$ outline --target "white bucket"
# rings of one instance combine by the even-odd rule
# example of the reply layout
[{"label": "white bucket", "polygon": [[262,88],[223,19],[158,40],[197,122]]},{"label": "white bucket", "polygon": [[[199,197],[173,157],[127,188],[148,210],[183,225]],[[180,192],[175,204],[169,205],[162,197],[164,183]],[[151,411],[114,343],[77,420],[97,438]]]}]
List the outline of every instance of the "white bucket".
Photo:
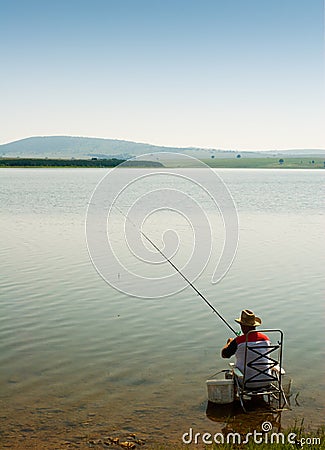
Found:
[{"label": "white bucket", "polygon": [[206,381],[208,393],[208,401],[219,404],[226,404],[234,402],[234,383],[233,379],[227,379],[217,380],[208,380]]}]

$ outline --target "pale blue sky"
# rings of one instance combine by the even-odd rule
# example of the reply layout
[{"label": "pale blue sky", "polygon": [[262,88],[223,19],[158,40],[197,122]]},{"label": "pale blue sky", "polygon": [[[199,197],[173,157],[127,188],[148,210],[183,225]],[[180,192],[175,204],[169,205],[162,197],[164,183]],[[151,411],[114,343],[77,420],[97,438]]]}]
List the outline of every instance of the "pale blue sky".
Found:
[{"label": "pale blue sky", "polygon": [[115,138],[162,145],[242,149],[324,148],[324,0],[54,0],[0,0],[0,143],[38,135],[70,135]]}]

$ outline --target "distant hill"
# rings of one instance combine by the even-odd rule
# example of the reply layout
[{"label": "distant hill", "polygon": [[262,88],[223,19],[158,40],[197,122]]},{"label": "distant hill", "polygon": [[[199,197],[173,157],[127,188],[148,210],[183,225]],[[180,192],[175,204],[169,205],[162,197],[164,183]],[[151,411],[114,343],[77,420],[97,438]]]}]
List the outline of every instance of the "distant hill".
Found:
[{"label": "distant hill", "polygon": [[273,151],[244,151],[232,150],[206,149],[191,147],[184,148],[159,146],[122,140],[67,136],[41,136],[37,137],[32,137],[0,145],[0,156],[13,157],[27,157],[78,158],[89,158],[93,157],[102,158],[116,158],[125,159],[143,154],[162,152],[184,153],[200,159],[217,158],[235,158],[239,154],[243,157],[277,157],[278,155],[283,157],[315,156],[320,156],[325,158],[325,150],[321,149],[305,149]]},{"label": "distant hill", "polygon": [[324,157],[325,155],[325,149],[288,149],[286,150],[277,151],[276,154],[281,155],[279,154],[284,155],[288,157],[292,156],[296,157],[303,156],[310,156],[308,155]]},{"label": "distant hill", "polygon": [[24,139],[1,145],[0,146],[0,155],[5,156],[15,156],[42,157],[46,156],[66,158],[72,157],[79,158],[119,156],[123,158],[138,154],[160,151],[160,147],[156,148],[153,146],[120,140],[94,138],[63,136],[45,136],[43,137],[33,137]]}]

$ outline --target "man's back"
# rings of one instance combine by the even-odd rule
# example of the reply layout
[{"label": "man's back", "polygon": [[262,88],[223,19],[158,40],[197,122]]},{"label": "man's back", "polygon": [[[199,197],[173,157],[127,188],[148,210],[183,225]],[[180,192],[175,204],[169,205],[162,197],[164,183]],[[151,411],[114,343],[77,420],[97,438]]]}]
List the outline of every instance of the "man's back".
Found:
[{"label": "man's back", "polygon": [[[236,338],[237,348],[235,353],[236,361],[236,367],[238,367],[245,376],[245,382],[248,382],[247,387],[252,388],[263,387],[269,384],[267,377],[267,373],[269,373],[270,362],[267,357],[259,356],[257,352],[261,355],[268,353],[271,343],[268,336],[258,331],[252,331],[246,335],[242,335]],[[258,358],[258,362],[257,369],[250,367],[251,363]],[[245,352],[246,354],[246,371],[245,368]],[[249,349],[252,347],[257,350],[254,351]],[[245,349],[247,344],[247,350]]]}]

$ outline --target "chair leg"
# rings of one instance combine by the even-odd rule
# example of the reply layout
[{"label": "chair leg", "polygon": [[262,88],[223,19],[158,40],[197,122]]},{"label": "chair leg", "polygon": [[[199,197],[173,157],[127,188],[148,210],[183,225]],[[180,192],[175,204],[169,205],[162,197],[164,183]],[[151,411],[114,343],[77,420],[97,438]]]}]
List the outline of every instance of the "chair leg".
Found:
[{"label": "chair leg", "polygon": [[[279,408],[283,408],[282,409],[286,406],[290,409],[289,404],[283,389],[281,385],[280,389],[279,400]],[[284,402],[282,407],[281,404],[281,397],[282,397]]]},{"label": "chair leg", "polygon": [[244,403],[243,396],[239,394],[239,398],[241,406],[244,412],[247,413],[247,411],[244,405]]},{"label": "chair leg", "polygon": [[241,391],[241,389],[238,378],[235,375],[235,384],[237,392],[241,406],[244,412],[247,413],[247,411],[244,405],[243,395]]}]

